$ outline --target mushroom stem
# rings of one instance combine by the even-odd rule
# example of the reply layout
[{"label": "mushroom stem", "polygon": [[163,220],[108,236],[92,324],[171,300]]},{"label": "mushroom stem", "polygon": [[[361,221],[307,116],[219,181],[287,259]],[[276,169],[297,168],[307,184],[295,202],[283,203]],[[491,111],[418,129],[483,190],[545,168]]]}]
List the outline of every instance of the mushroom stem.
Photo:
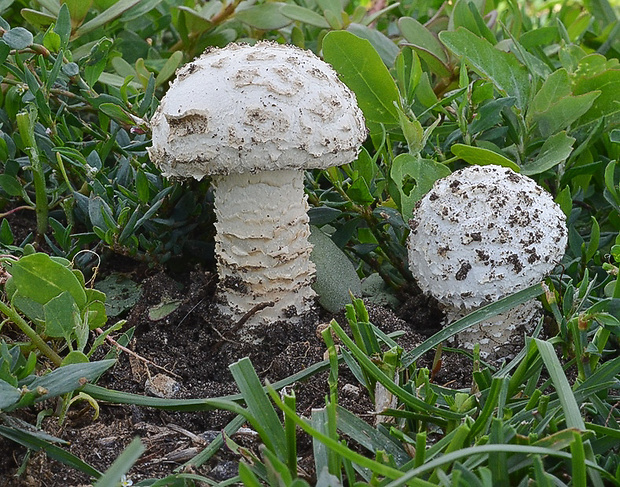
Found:
[{"label": "mushroom stem", "polygon": [[[530,300],[503,313],[496,315],[458,333],[455,338],[459,346],[468,350],[473,350],[475,345],[479,343],[481,359],[499,362],[512,359],[515,355],[524,345],[524,335],[531,335],[542,315],[542,306],[538,300]],[[445,307],[446,323],[452,323],[478,309],[466,310],[450,307]]]},{"label": "mushroom stem", "polygon": [[219,291],[223,311],[237,320],[260,303],[275,302],[274,306],[267,307],[256,315],[260,321],[271,321],[296,316],[311,308],[315,294],[311,288],[315,269],[310,257],[312,247],[308,240],[309,231],[307,211],[307,198],[304,194],[304,173],[299,170],[277,170],[272,171],[214,176],[213,181],[215,188],[215,211],[217,219],[216,253],[218,257]]}]

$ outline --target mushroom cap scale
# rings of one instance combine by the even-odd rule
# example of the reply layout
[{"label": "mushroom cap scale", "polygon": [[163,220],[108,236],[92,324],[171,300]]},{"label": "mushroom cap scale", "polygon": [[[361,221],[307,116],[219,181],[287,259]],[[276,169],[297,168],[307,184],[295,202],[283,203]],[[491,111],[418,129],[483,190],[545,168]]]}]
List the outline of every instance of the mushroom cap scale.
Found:
[{"label": "mushroom cap scale", "polygon": [[233,44],[221,49],[213,49],[181,68],[151,121],[153,145],[149,150],[152,159],[166,176],[201,178],[209,174],[226,174],[297,168],[323,168],[348,163],[355,158],[366,135],[364,120],[353,93],[339,80],[335,71],[326,63],[310,52],[292,46],[260,41],[254,46]]},{"label": "mushroom cap scale", "polygon": [[410,225],[412,229],[409,236],[409,265],[423,291],[433,296],[446,306],[471,309],[487,304],[542,280],[562,260],[567,242],[567,231],[564,214],[548,193],[529,178],[504,167],[489,165],[467,167],[437,181],[431,190],[416,205]]}]

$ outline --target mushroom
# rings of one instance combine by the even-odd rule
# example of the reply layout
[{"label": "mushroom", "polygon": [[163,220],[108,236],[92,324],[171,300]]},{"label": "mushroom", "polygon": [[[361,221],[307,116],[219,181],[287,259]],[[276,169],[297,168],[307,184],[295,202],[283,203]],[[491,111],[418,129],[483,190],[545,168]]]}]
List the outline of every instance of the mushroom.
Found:
[{"label": "mushroom", "polygon": [[259,310],[251,325],[301,315],[313,305],[315,294],[311,287],[315,272],[310,253],[307,198],[304,193],[304,169],[323,168],[345,164],[355,159],[367,134],[363,116],[353,93],[341,82],[333,69],[312,53],[292,46],[260,41],[255,46],[231,44],[225,48],[207,50],[203,55],[181,68],[151,121],[153,142],[148,154],[165,176],[201,179],[210,174],[215,189],[216,245],[219,278],[218,293],[222,310],[236,320]]},{"label": "mushroom", "polygon": [[[505,167],[489,165],[467,167],[437,181],[431,190],[416,204],[410,224],[411,231],[408,240],[409,265],[422,291],[435,297],[444,309],[448,320],[454,320],[474,310],[538,282],[551,272],[564,255],[568,234],[565,215],[549,194],[531,179]],[[522,337],[524,331],[530,331],[540,313],[540,306],[536,300],[524,304],[462,333],[457,337],[467,349],[479,342],[482,358],[499,359],[504,345]]]}]

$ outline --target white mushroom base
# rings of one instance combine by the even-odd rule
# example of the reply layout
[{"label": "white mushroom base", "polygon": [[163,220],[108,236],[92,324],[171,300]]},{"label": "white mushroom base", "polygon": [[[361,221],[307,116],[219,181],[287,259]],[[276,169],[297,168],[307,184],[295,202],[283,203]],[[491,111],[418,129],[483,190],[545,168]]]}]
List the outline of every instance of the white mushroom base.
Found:
[{"label": "white mushroom base", "polygon": [[219,287],[218,292],[222,311],[237,320],[249,312],[256,310],[244,328],[299,316],[311,308],[314,302],[315,294],[311,287],[316,269],[310,259],[312,247],[308,240],[309,231],[307,211],[307,198],[304,193],[304,173],[299,170],[279,170],[256,173],[236,174],[214,177],[216,226],[216,254],[218,258]]},{"label": "white mushroom base", "polygon": [[[542,315],[542,307],[539,301],[531,300],[505,312],[466,329],[454,336],[459,347],[469,350],[473,350],[476,344],[480,344],[480,355],[482,359],[500,362],[512,359],[524,345],[524,336],[529,334],[533,331]],[[451,323],[466,316],[474,310],[444,309],[447,323]]]}]

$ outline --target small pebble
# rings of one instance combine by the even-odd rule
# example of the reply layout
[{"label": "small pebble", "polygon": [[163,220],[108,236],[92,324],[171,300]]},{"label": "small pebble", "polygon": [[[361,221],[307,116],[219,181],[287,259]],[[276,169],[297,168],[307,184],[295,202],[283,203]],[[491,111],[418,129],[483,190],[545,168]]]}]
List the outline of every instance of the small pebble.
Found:
[{"label": "small pebble", "polygon": [[147,394],[162,398],[173,398],[180,389],[180,384],[170,377],[163,374],[158,374],[147,379],[145,385],[145,390]]}]

